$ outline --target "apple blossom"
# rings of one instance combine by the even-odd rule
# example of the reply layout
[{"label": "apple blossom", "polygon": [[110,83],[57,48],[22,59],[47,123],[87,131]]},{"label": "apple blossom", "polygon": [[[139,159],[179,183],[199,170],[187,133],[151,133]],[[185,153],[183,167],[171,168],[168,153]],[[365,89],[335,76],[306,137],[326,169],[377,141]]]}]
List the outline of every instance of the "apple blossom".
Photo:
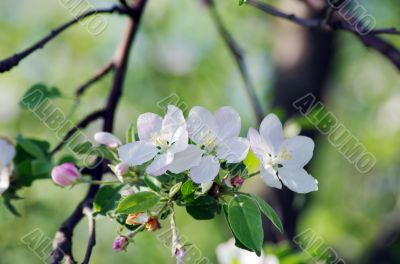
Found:
[{"label": "apple blossom", "polygon": [[259,258],[255,253],[236,247],[234,238],[231,239],[224,243],[218,245],[216,249],[216,253],[219,264],[230,264],[234,263],[243,264],[264,264],[264,257],[263,252]]},{"label": "apple blossom", "polygon": [[115,252],[120,252],[126,249],[126,248],[129,243],[129,239],[127,237],[123,236],[117,236],[114,241],[112,246]]},{"label": "apple blossom", "polygon": [[[247,155],[249,148],[249,143],[247,139],[239,137],[241,126],[240,117],[236,111],[231,107],[222,107],[216,111],[214,115],[202,107],[196,106],[191,109],[188,119],[188,131],[190,139],[195,142],[197,146],[192,145],[182,152],[174,161],[168,169],[173,172],[179,171],[186,166],[186,169],[190,169],[189,175],[195,183],[204,183],[212,181],[218,174],[220,167],[220,159],[230,163],[238,163],[244,160]],[[198,164],[194,166],[187,166],[187,162],[189,158],[197,160]]]},{"label": "apple blossom", "polygon": [[133,214],[129,214],[126,220],[126,224],[131,225],[138,225],[145,224],[149,219],[147,213],[135,213]]},{"label": "apple blossom", "polygon": [[13,165],[12,161],[15,156],[16,152],[16,151],[13,145],[6,140],[2,139],[0,139],[0,191],[0,195],[9,188],[10,182],[10,177],[12,173],[13,169]]},{"label": "apple blossom", "polygon": [[[180,109],[169,104],[167,113],[163,119],[159,115],[152,113],[147,113],[140,115],[137,121],[137,126],[139,141],[138,141],[121,146],[118,150],[119,156],[122,161],[132,166],[142,164],[151,160],[153,160],[146,169],[147,173],[152,176],[158,176],[164,174],[167,170],[168,167],[174,160],[175,155],[184,150],[188,147],[188,135],[186,122]],[[196,160],[192,160],[191,163],[196,162]]]},{"label": "apple blossom", "polygon": [[121,142],[121,141],[119,138],[112,134],[107,132],[97,132],[94,136],[95,141],[99,144],[105,145],[110,148],[116,148],[123,144]]},{"label": "apple blossom", "polygon": [[78,170],[74,164],[72,163],[64,163],[60,165],[53,168],[51,174],[53,181],[58,185],[62,186],[66,186],[74,184],[81,176]]},{"label": "apple blossom", "polygon": [[295,136],[284,140],[282,125],[279,119],[272,113],[265,117],[260,126],[260,134],[255,129],[250,128],[248,134],[251,150],[261,162],[261,179],[269,186],[280,189],[282,188],[282,183],[291,190],[298,193],[306,193],[318,190],[318,184],[317,180],[307,173],[303,168],[309,161],[312,157],[314,146],[313,140],[304,136]]}]

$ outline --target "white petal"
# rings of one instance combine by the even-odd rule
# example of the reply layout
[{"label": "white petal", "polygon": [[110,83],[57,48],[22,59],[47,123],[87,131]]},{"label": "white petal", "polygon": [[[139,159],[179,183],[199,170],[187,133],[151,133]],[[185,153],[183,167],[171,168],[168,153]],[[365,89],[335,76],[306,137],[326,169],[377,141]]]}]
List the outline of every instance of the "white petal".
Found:
[{"label": "white petal", "polygon": [[144,163],[150,160],[156,155],[158,151],[156,147],[152,144],[150,142],[144,141],[139,141],[131,143],[122,146],[118,148],[118,152],[120,159],[131,166],[139,165]]},{"label": "white petal", "polygon": [[172,163],[167,169],[173,173],[180,173],[184,171],[188,170],[195,166],[199,165],[203,152],[201,149],[194,145],[188,145],[186,149],[186,150],[176,153],[175,153],[173,162]]},{"label": "white petal", "polygon": [[172,105],[168,105],[168,108],[167,113],[164,118],[162,122],[162,131],[167,140],[171,142],[175,142],[179,137],[181,132],[179,133],[178,133],[179,128],[184,127],[182,128],[186,129],[186,122],[183,115],[182,110]]},{"label": "white petal", "polygon": [[277,176],[277,174],[275,170],[270,166],[261,166],[261,178],[264,182],[266,184],[271,187],[272,187],[280,189],[282,188],[282,185]]},{"label": "white petal", "polygon": [[171,152],[175,153],[180,152],[184,150],[188,147],[188,133],[186,128],[182,127],[180,127],[176,133],[178,138],[177,139],[173,144],[170,149]]},{"label": "white petal", "polygon": [[189,175],[193,181],[193,182],[201,184],[202,183],[206,183],[215,179],[215,178],[218,174],[220,167],[220,165],[218,159],[212,156],[206,156],[202,157],[200,162],[198,166],[193,167],[190,171],[190,175]]},{"label": "white petal", "polygon": [[188,120],[188,128],[189,136],[192,140],[198,144],[203,144],[209,139],[216,139],[218,134],[218,126],[216,120],[212,114],[203,107],[195,106],[197,107],[193,107],[189,113]]},{"label": "white petal", "polygon": [[4,167],[8,166],[15,156],[16,152],[15,147],[7,141],[2,139],[0,139],[0,170]]},{"label": "white petal", "polygon": [[0,195],[2,194],[9,188],[10,184],[10,176],[12,172],[13,168],[13,166],[10,166],[11,164],[9,166],[5,167],[2,168],[0,172]]},{"label": "white petal", "polygon": [[214,115],[218,125],[219,129],[218,139],[221,141],[231,137],[238,137],[240,133],[241,125],[241,120],[239,115],[232,107],[226,106],[222,107],[216,111],[215,115]]},{"label": "white petal", "polygon": [[298,193],[307,193],[313,191],[318,191],[318,181],[310,175],[302,168],[294,166],[290,166],[286,165],[278,169],[278,176],[282,181],[284,185],[285,185],[291,190]]},{"label": "white petal", "polygon": [[162,119],[159,115],[152,113],[144,113],[139,116],[137,122],[138,135],[140,140],[149,140],[152,135],[157,135],[160,133],[162,125]]},{"label": "white petal", "polygon": [[154,176],[158,176],[163,174],[167,171],[167,167],[171,164],[174,158],[174,154],[170,152],[166,152],[168,153],[161,154],[156,156],[154,160],[146,169],[146,171],[149,175]]},{"label": "white petal", "polygon": [[248,136],[247,137],[249,141],[250,147],[252,151],[261,161],[265,159],[265,158],[269,152],[269,149],[266,143],[262,137],[260,135],[254,128],[250,128],[248,132]]},{"label": "white petal", "polygon": [[217,151],[217,155],[219,159],[225,160],[229,163],[237,163],[243,161],[246,157],[248,153],[249,147],[249,141],[245,138],[237,137],[233,137],[235,138],[229,138],[223,141],[218,147]]},{"label": "white petal", "polygon": [[276,115],[272,114],[268,114],[263,120],[260,126],[260,133],[267,145],[271,150],[271,152],[274,156],[277,155],[280,146],[284,139],[283,132],[282,124]]},{"label": "white petal", "polygon": [[280,148],[280,152],[289,152],[291,159],[283,162],[285,164],[297,165],[297,167],[304,167],[311,159],[313,154],[314,144],[313,140],[311,138],[303,136],[295,136],[291,138],[286,140],[282,144]]},{"label": "white petal", "polygon": [[122,144],[122,143],[119,138],[112,134],[107,132],[96,132],[94,136],[94,140],[99,144],[105,145],[111,148],[116,148]]}]

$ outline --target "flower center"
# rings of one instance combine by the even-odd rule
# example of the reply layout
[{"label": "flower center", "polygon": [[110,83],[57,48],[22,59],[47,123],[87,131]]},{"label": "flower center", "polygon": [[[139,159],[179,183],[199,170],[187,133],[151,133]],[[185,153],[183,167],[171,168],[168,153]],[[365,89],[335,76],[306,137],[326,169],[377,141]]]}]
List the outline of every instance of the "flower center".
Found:
[{"label": "flower center", "polygon": [[161,134],[152,133],[150,137],[150,141],[155,145],[156,145],[158,149],[162,152],[165,152],[170,146],[170,144],[167,139],[165,133],[159,133]]},{"label": "flower center", "polygon": [[217,139],[212,133],[209,129],[207,132],[202,132],[200,135],[200,145],[204,146],[204,148],[206,151],[211,153],[214,149],[216,146]]}]

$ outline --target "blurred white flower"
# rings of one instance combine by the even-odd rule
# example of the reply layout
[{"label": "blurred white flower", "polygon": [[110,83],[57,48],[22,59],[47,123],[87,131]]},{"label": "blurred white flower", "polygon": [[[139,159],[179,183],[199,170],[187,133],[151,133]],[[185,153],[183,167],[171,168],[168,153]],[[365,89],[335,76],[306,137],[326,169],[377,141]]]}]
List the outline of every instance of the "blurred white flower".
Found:
[{"label": "blurred white flower", "polygon": [[112,134],[107,132],[97,132],[94,136],[95,141],[99,144],[105,145],[110,148],[116,148],[122,144],[119,138]]},{"label": "blurred white flower", "polygon": [[10,176],[12,175],[13,169],[13,165],[12,161],[15,156],[16,152],[15,147],[10,143],[6,140],[2,139],[0,139],[0,173],[1,171],[0,180],[0,195],[9,188],[10,182]]},{"label": "blurred white flower", "polygon": [[281,189],[283,184],[293,191],[299,193],[305,193],[318,190],[318,184],[317,180],[307,173],[303,168],[313,156],[314,143],[312,139],[302,136],[295,136],[285,140],[281,122],[273,113],[265,117],[260,126],[260,133],[256,130],[252,128],[249,129],[248,136],[250,143],[251,150],[261,162],[261,179],[269,186]]},{"label": "blurred white flower", "polygon": [[[139,140],[138,141],[121,146],[118,150],[119,156],[121,160],[131,166],[139,165],[151,160],[154,159],[150,165],[146,168],[146,172],[152,176],[158,176],[164,174],[167,170],[168,166],[174,161],[175,154],[184,151],[188,146],[188,137],[187,126],[182,111],[175,106],[169,105],[168,108],[167,113],[163,119],[159,115],[152,113],[147,113],[140,115],[137,121],[137,125]],[[191,160],[191,162],[196,162],[195,160]]]},{"label": "blurred white flower", "polygon": [[264,264],[264,258],[263,254],[259,257],[253,252],[248,251],[243,249],[241,249],[235,246],[235,240],[236,239],[232,238],[224,243],[218,245],[216,251],[218,262],[220,264]]}]

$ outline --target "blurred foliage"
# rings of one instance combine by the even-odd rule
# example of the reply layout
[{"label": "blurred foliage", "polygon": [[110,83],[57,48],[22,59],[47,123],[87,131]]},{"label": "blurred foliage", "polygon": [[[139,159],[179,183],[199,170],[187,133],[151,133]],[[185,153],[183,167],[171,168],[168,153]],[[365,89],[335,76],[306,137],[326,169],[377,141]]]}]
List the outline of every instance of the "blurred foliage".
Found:
[{"label": "blurred foliage", "polygon": [[[319,191],[309,195],[312,200],[298,227],[299,232],[311,228],[323,239],[325,244],[335,248],[340,256],[356,264],[374,244],[377,235],[389,226],[392,218],[398,214],[400,182],[399,178],[400,108],[399,75],[392,65],[381,55],[367,49],[350,34],[339,33],[333,74],[330,79],[328,93],[325,97],[328,109],[375,155],[378,161],[374,169],[366,175],[360,174],[323,136],[319,137],[311,171],[320,183]],[[217,33],[207,12],[200,1],[186,1],[150,0],[131,58],[122,102],[118,109],[115,131],[122,139],[124,132],[141,112],[163,112],[156,104],[174,93],[179,96],[179,103],[189,106],[202,105],[212,110],[224,105],[232,105],[240,112],[243,122],[242,131],[255,124],[248,98],[234,62]],[[67,31],[40,51],[36,52],[17,67],[0,78],[0,123],[1,135],[13,138],[20,133],[27,137],[48,139],[54,146],[59,140],[32,114],[19,108],[19,100],[31,85],[44,82],[50,86],[57,86],[64,96],[55,103],[67,112],[74,106],[74,89],[80,85],[111,57],[124,27],[125,18],[107,15],[108,27],[98,36],[91,36],[84,25],[79,25]],[[32,188],[21,193],[24,198],[16,204],[23,217],[16,218],[0,205],[0,263],[43,263],[21,242],[21,237],[37,228],[50,238],[86,192],[86,186],[79,186],[70,190],[57,187],[47,180],[35,182]],[[250,72],[266,110],[270,109],[274,67],[272,54],[277,45],[275,25],[277,20],[247,6],[238,7],[238,1],[216,1],[224,20],[246,52]],[[14,0],[2,0],[0,4],[0,58],[6,57],[24,48],[56,26],[74,16],[57,1],[43,0],[38,1],[20,0],[17,7]],[[140,234],[135,245],[130,245],[128,253],[116,254],[110,249],[118,226],[105,219],[97,222],[98,242],[94,252],[93,263],[173,263],[169,250],[152,234]],[[181,207],[176,215],[179,231],[206,256],[215,262],[215,246],[229,237],[229,231],[223,223],[223,217],[208,221],[193,221]],[[362,1],[381,27],[400,26],[398,0]],[[76,122],[87,113],[102,106],[110,84],[109,76],[85,94],[72,118]],[[87,223],[83,220],[76,230],[74,238],[74,248],[77,259],[82,259],[87,239]],[[255,178],[244,188],[255,192],[265,189]],[[111,0],[87,1],[94,6],[108,6]],[[101,127],[96,123],[87,130],[88,139]],[[386,37],[400,46],[400,37]],[[305,202],[304,196],[298,196],[296,202],[299,206]]]}]

